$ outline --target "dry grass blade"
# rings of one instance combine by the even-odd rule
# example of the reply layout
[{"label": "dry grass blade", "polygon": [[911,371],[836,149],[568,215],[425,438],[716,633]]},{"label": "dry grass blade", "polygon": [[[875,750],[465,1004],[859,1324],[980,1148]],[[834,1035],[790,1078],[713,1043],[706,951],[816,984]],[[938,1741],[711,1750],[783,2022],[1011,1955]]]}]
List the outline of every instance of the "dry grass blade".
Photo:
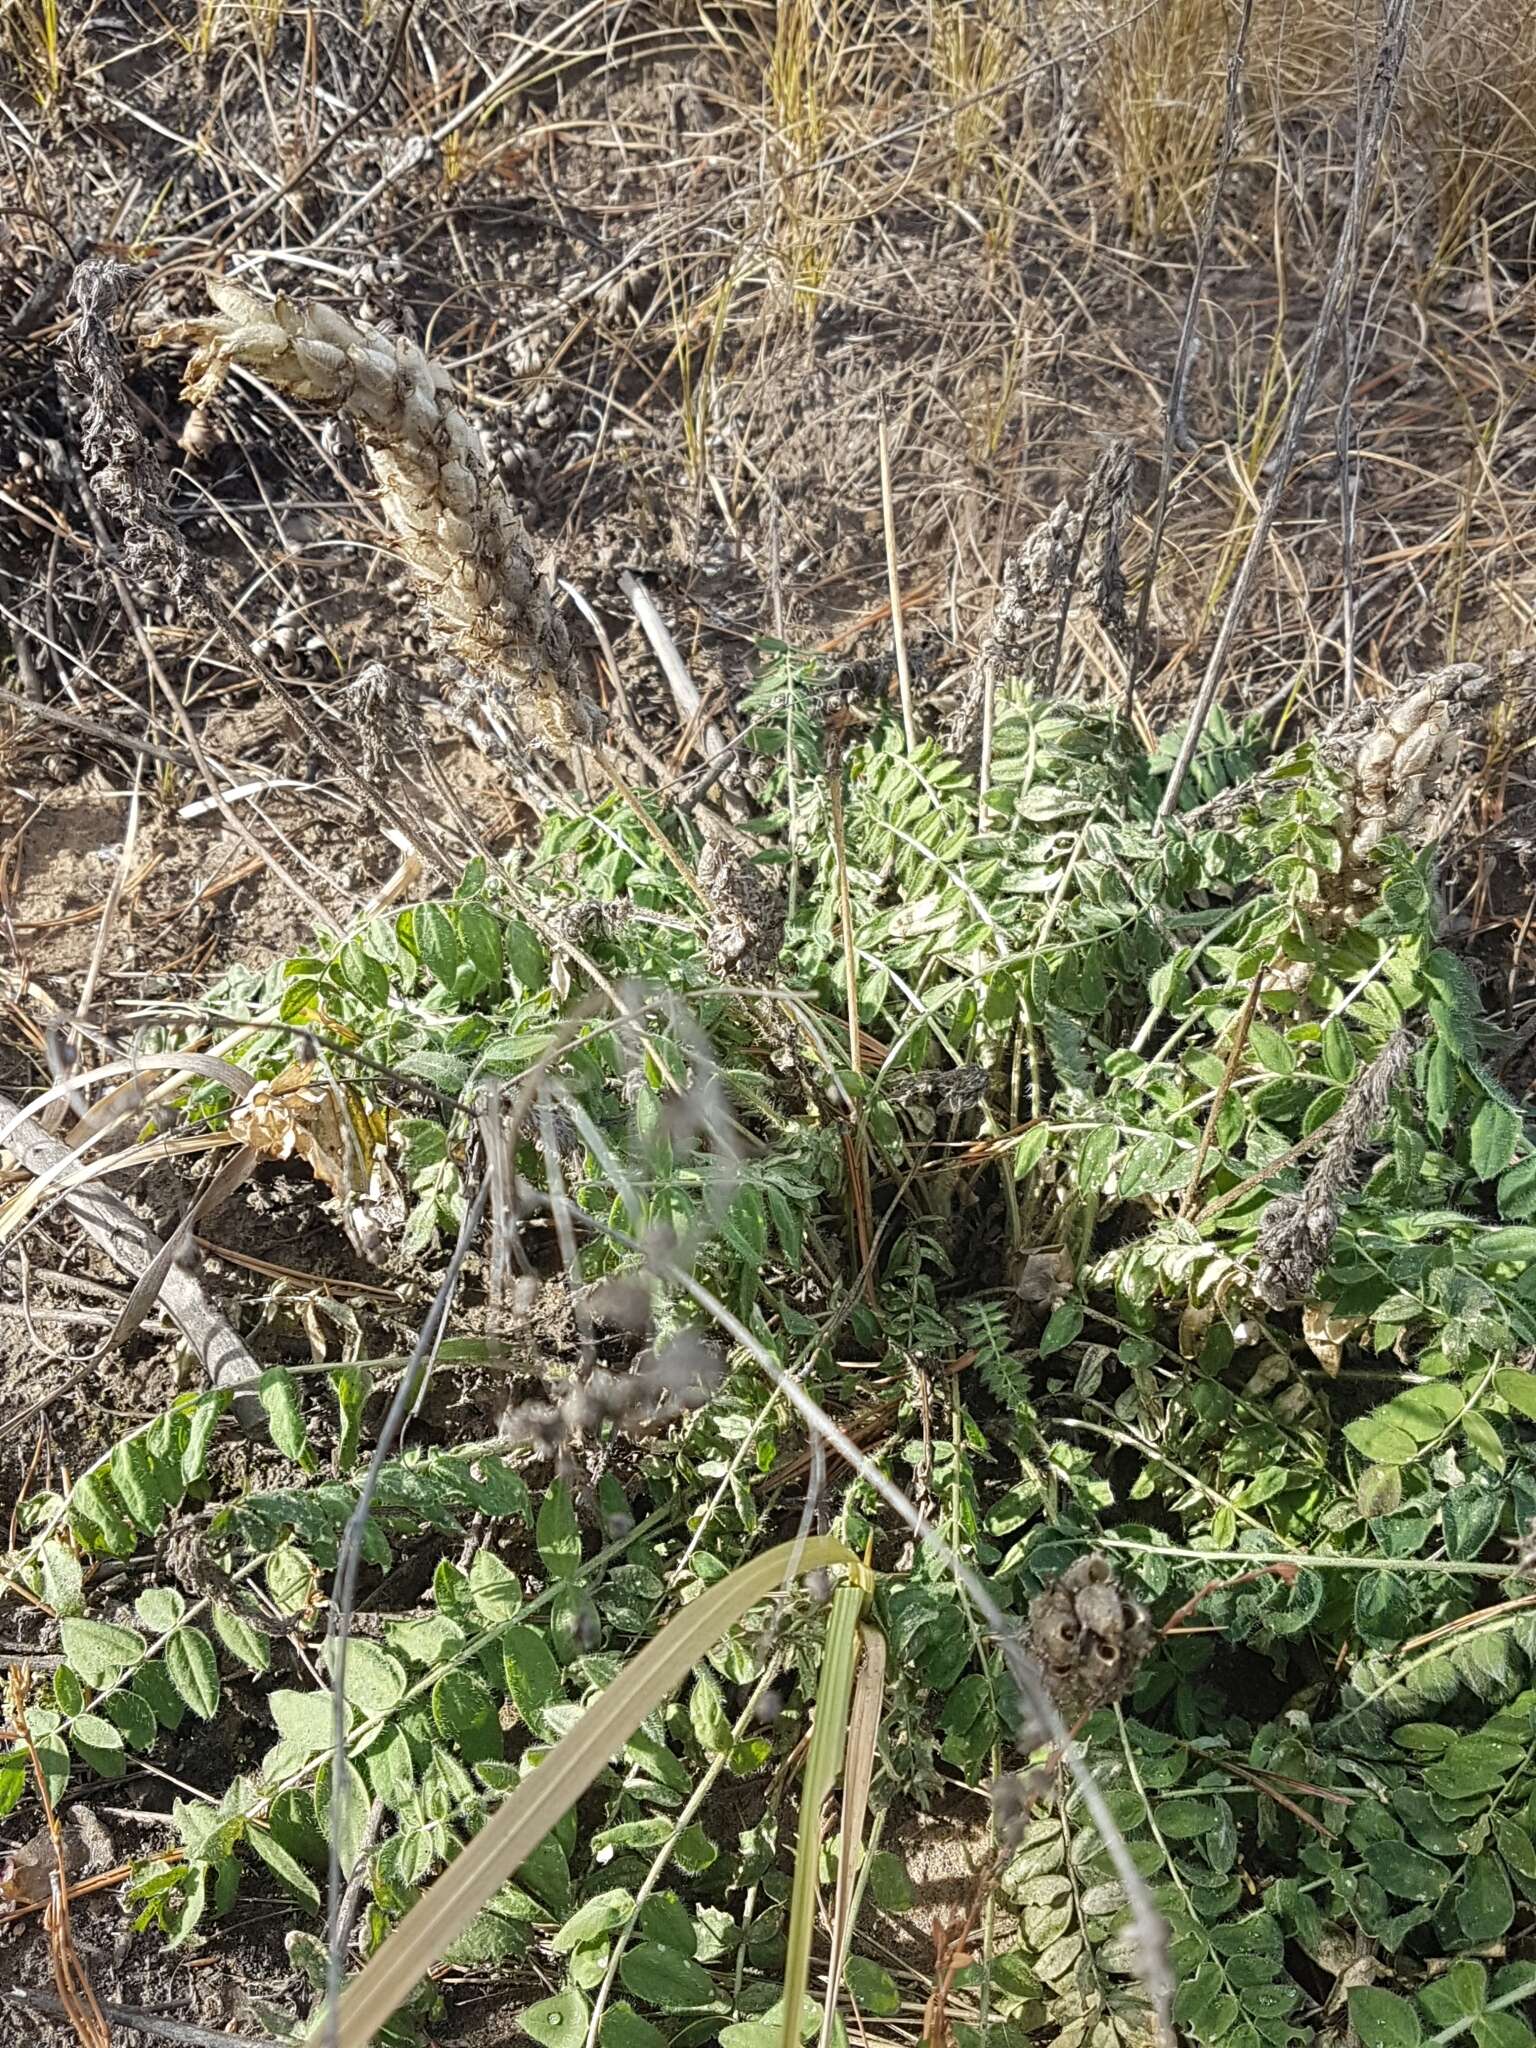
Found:
[{"label": "dry grass blade", "polygon": [[1158,811],[1164,821],[1177,810],[1183,787],[1221,684],[1236,637],[1246,617],[1260,562],[1266,552],[1310,413],[1341,306],[1356,277],[1389,118],[1405,51],[1409,0],[1387,0],[1372,78],[1364,90],[1350,197],[1335,257],[1328,273],[1306,359],[1293,394],[1272,473],[1236,575],[1179,752]]},{"label": "dry grass blade", "polygon": [[[116,1264],[139,1280],[149,1269],[160,1270],[159,1296],[216,1387],[254,1387],[261,1370],[224,1316],[212,1305],[198,1281],[173,1260],[160,1267],[166,1249],[157,1235],[118,1197],[99,1187],[78,1187],[64,1197],[66,1205],[83,1230]],[[4,1096],[0,1096],[0,1114],[8,1128],[7,1146],[32,1173],[57,1176],[78,1164],[75,1154]],[[236,1405],[243,1419],[259,1419],[261,1412],[253,1394],[236,1395]]]},{"label": "dry grass blade", "polygon": [[790,1542],[752,1559],[692,1601],[640,1652],[425,1893],[369,1961],[344,1996],[334,2020],[323,2015],[308,2035],[315,2048],[334,2040],[340,2048],[363,2048],[563,1815],[570,1810],[614,1754],[729,1628],[794,1574],[859,1562],[843,1543],[830,1537]]}]

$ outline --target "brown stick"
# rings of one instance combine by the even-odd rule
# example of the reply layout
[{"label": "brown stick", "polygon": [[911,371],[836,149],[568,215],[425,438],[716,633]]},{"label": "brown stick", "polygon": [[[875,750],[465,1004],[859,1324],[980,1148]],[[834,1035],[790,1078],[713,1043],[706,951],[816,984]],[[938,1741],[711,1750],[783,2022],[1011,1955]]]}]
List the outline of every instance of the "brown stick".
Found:
[{"label": "brown stick", "polygon": [[[195,1277],[172,1261],[165,1266],[158,1297],[197,1356],[215,1389],[253,1388],[261,1370],[231,1326],[209,1299]],[[84,1231],[115,1263],[137,1281],[163,1257],[166,1249],[159,1236],[118,1197],[94,1185],[64,1191],[61,1199]],[[10,1099],[0,1093],[0,1120],[10,1127],[5,1146],[33,1174],[55,1171],[71,1163],[71,1150],[47,1132]],[[263,1415],[254,1392],[236,1393],[235,1406],[242,1422],[259,1428]]]},{"label": "brown stick", "polygon": [[61,1830],[39,1754],[28,1725],[25,1708],[26,1680],[15,1670],[10,1677],[11,1717],[16,1733],[26,1748],[54,1857],[45,1917],[54,1976],[62,2009],[83,2048],[110,2048],[110,2035],[88,1973],[73,1941],[70,1918],[70,1879]]},{"label": "brown stick", "polygon": [[1207,1582],[1163,1624],[1160,1633],[1165,1637],[1171,1633],[1213,1593],[1226,1591],[1268,1577],[1279,1577],[1288,1585],[1294,1585],[1299,1567],[1286,1563],[1256,1568],[1229,1579],[1213,1579]]}]

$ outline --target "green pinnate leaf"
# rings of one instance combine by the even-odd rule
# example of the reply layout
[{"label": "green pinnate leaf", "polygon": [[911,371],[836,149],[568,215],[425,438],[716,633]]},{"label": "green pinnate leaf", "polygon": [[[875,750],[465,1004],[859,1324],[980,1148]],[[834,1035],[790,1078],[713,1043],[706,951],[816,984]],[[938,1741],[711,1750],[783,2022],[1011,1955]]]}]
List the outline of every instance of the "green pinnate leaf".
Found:
[{"label": "green pinnate leaf", "polygon": [[[377,1718],[389,1714],[403,1698],[406,1690],[406,1676],[403,1668],[396,1659],[378,1645],[358,1636],[348,1640],[343,1667],[343,1692],[349,1704],[368,1716]],[[333,1655],[327,1661],[334,1678],[339,1659]]]},{"label": "green pinnate leaf", "polygon": [[627,1950],[619,1969],[625,1987],[640,2002],[671,2014],[719,2008],[723,2002],[708,1971],[690,1958],[658,1943],[645,1943]]},{"label": "green pinnate leaf", "polygon": [[881,1966],[862,1956],[852,1955],[846,1959],[844,1973],[849,1992],[860,2009],[877,2017],[891,2017],[900,2011],[902,2002],[901,1992],[894,1978]]},{"label": "green pinnate leaf", "polygon": [[1404,1842],[1388,1840],[1368,1844],[1365,1853],[1366,1866],[1373,1878],[1393,1895],[1426,1903],[1437,1903],[1452,1882],[1452,1874],[1445,1864]]},{"label": "green pinnate leaf", "polygon": [[108,1471],[117,1496],[140,1531],[147,1535],[157,1534],[168,1508],[175,1504],[166,1494],[151,1460],[142,1434],[137,1432],[114,1444],[108,1462]]},{"label": "green pinnate leaf", "polygon": [[176,1627],[185,1612],[186,1602],[180,1591],[173,1587],[148,1587],[135,1600],[135,1613],[146,1628],[156,1637],[164,1635]]},{"label": "green pinnate leaf", "polygon": [[570,1986],[557,1997],[540,2001],[517,2014],[517,2025],[542,2048],[579,2048],[585,2037],[590,2009],[586,1998],[578,1988]]},{"label": "green pinnate leaf", "polygon": [[474,1673],[461,1668],[445,1672],[432,1689],[432,1716],[438,1732],[448,1739],[462,1738],[495,1712],[488,1687]]},{"label": "green pinnate leaf", "polygon": [[296,1859],[269,1830],[254,1825],[247,1832],[244,1839],[255,1854],[290,1892],[312,1911],[319,1911],[322,1902],[318,1886]]},{"label": "green pinnate leaf", "polygon": [[1456,1897],[1456,1918],[1466,1941],[1480,1947],[1499,1940],[1508,1932],[1515,1916],[1515,1901],[1509,1878],[1499,1856],[1486,1852],[1468,1859]]},{"label": "green pinnate leaf", "polygon": [[304,1693],[280,1688],[268,1695],[266,1704],[280,1735],[297,1749],[311,1755],[318,1755],[329,1751],[333,1742],[333,1706],[330,1694],[325,1692]]},{"label": "green pinnate leaf", "polygon": [[550,1939],[556,1953],[567,1954],[580,1945],[594,1941],[628,1921],[634,1904],[633,1893],[623,1889],[612,1889],[597,1894],[585,1901],[564,1923]]},{"label": "green pinnate leaf", "polygon": [[544,1636],[527,1624],[513,1624],[502,1632],[501,1646],[507,1686],[520,1717],[535,1734],[543,1732],[543,1708],[564,1695],[559,1666]]},{"label": "green pinnate leaf", "polygon": [[362,1366],[341,1367],[332,1374],[332,1383],[337,1401],[340,1426],[336,1455],[336,1468],[342,1472],[350,1471],[357,1459],[363,1412],[372,1387],[372,1375]]},{"label": "green pinnate leaf", "polygon": [[540,1557],[551,1577],[557,1579],[573,1579],[580,1570],[582,1554],[581,1535],[571,1490],[565,1481],[556,1481],[545,1494],[539,1506],[535,1526],[535,1538]]},{"label": "green pinnate leaf", "polygon": [[1081,1332],[1085,1318],[1084,1304],[1075,1298],[1069,1298],[1058,1305],[1052,1312],[1039,1339],[1038,1352],[1043,1359],[1069,1346]]},{"label": "green pinnate leaf", "polygon": [[80,1616],[84,1611],[83,1573],[78,1557],[66,1543],[54,1538],[43,1543],[39,1556],[42,1596],[60,1618]]},{"label": "green pinnate leaf", "polygon": [[440,905],[428,903],[416,907],[411,916],[411,930],[416,953],[422,965],[441,987],[451,992],[456,988],[459,970],[465,956],[451,917]]},{"label": "green pinnate leaf", "polygon": [[1520,1119],[1507,1104],[1489,1097],[1481,1103],[1473,1116],[1468,1135],[1468,1148],[1472,1169],[1479,1179],[1485,1181],[1498,1178],[1509,1165],[1520,1131]]},{"label": "green pinnate leaf", "polygon": [[69,1497],[69,1513],[72,1530],[82,1545],[95,1553],[113,1556],[128,1556],[135,1549],[138,1539],[134,1528],[103,1474],[91,1473],[78,1480]]},{"label": "green pinnate leaf", "polygon": [[1422,2032],[1417,2013],[1408,1999],[1382,1987],[1370,1986],[1351,1989],[1348,1998],[1350,2025],[1364,2048],[1419,2048]]},{"label": "green pinnate leaf", "polygon": [[1500,1176],[1496,1197],[1500,1215],[1509,1223],[1536,1224],[1536,1151],[1529,1156],[1513,1166]]},{"label": "green pinnate leaf", "polygon": [[211,1619],[214,1632],[227,1650],[253,1673],[262,1674],[270,1668],[271,1654],[269,1638],[238,1613],[216,1602],[211,1609]]},{"label": "green pinnate leaf", "polygon": [[309,1443],[307,1429],[293,1376],[284,1367],[273,1367],[263,1373],[258,1384],[258,1396],[266,1414],[273,1441],[277,1449],[307,1472],[314,1472],[317,1462]]},{"label": "green pinnate leaf", "polygon": [[123,1737],[115,1725],[99,1714],[84,1713],[76,1716],[70,1727],[69,1734],[71,1745],[84,1762],[101,1777],[112,1780],[123,1776],[125,1770]]}]

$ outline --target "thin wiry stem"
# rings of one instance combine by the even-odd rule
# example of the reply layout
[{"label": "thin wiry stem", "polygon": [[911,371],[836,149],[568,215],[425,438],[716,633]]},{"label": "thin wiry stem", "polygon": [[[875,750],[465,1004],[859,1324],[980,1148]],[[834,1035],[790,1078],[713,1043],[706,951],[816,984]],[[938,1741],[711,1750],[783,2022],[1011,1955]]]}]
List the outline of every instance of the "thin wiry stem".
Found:
[{"label": "thin wiry stem", "polygon": [[[1379,339],[1380,321],[1373,322],[1376,292],[1398,252],[1402,236],[1400,231],[1372,283],[1360,325],[1346,349],[1346,374],[1337,414],[1336,440],[1340,493],[1340,532],[1342,594],[1339,618],[1342,643],[1342,699],[1346,711],[1356,702],[1357,626],[1359,600],[1357,552],[1358,518],[1362,473],[1354,432],[1354,399],[1369,343]],[[1345,331],[1348,338],[1348,316],[1345,310]]]},{"label": "thin wiry stem", "polygon": [[339,1544],[326,1649],[333,1708],[327,1891],[327,2042],[334,2048],[340,2039],[340,1996],[344,1974],[344,1956],[340,1936],[345,1886],[340,1857],[349,1795],[347,1740],[349,1725],[345,1688],[347,1643],[354,1610],[366,1528],[380,1477],[398,1436],[421,1391],[422,1380],[437,1347],[467,1257],[490,1197],[490,1177],[486,1174],[465,1209],[453,1255],[420,1330],[382,1426],[355,1504]]},{"label": "thin wiry stem", "polygon": [[1136,687],[1144,661],[1150,600],[1160,557],[1168,506],[1175,448],[1185,445],[1186,433],[1184,410],[1187,379],[1195,354],[1198,322],[1206,273],[1238,130],[1247,39],[1251,23],[1253,0],[1244,0],[1227,67],[1223,130],[1216,165],[1197,242],[1195,260],[1169,389],[1158,485],[1150,539],[1128,659],[1125,717],[1132,716]]},{"label": "thin wiry stem", "polygon": [[883,399],[878,416],[878,447],[882,511],[892,632],[896,656],[901,713],[906,746],[909,754],[915,752],[918,738],[914,715],[910,669],[903,617],[887,422]]},{"label": "thin wiry stem", "polygon": [[1389,117],[1405,51],[1409,0],[1385,0],[1382,30],[1369,90],[1361,113],[1350,196],[1334,262],[1329,271],[1301,375],[1291,401],[1274,469],[1238,570],[1181,746],[1157,813],[1162,823],[1174,814],[1202,734],[1216,699],[1234,642],[1246,616],[1260,562],[1267,548],[1313,403],[1325,355],[1337,325],[1340,306],[1357,278],[1370,199],[1375,187]]}]

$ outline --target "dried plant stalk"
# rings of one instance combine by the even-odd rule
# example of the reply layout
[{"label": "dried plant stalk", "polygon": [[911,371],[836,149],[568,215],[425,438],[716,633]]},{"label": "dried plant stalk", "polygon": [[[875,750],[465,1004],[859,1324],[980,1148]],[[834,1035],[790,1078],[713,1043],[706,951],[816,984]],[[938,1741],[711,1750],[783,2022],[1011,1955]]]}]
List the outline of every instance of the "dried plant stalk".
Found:
[{"label": "dried plant stalk", "polygon": [[225,281],[209,279],[216,315],[173,324],[153,337],[157,344],[194,344],[185,387],[189,400],[201,406],[215,394],[233,365],[245,368],[300,402],[319,405],[346,419],[357,434],[379,486],[381,506],[403,554],[427,587],[432,613],[448,644],[465,663],[506,687],[531,732],[566,740],[592,737],[598,716],[580,693],[578,668],[568,632],[536,565],[529,537],[444,371],[411,342],[355,322],[321,303],[259,295]]}]

